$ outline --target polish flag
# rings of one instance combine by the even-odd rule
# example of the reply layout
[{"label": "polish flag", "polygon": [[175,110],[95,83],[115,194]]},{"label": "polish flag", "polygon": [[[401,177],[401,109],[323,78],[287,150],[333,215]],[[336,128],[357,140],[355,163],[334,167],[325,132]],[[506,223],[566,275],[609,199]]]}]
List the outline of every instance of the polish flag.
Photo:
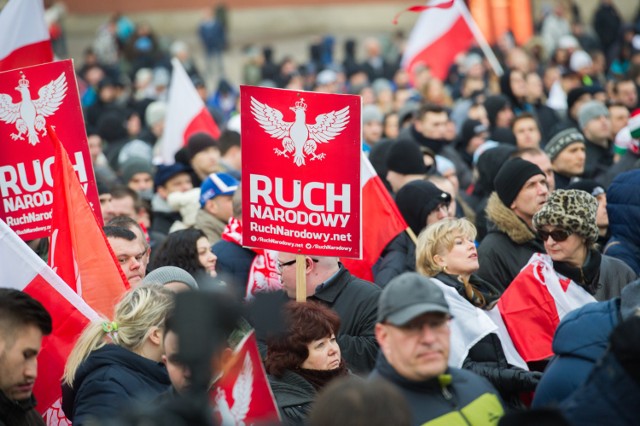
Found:
[{"label": "polish flag", "polygon": [[88,305],[12,231],[4,221],[0,220],[0,286],[13,288],[26,292],[40,302],[52,316],[53,332],[43,339],[41,350],[38,356],[38,375],[33,390],[38,404],[36,408],[43,416],[47,425],[70,425],[61,409],[61,379],[67,358],[80,334],[88,323],[99,318],[98,314]]},{"label": "polish flag", "polygon": [[402,66],[412,75],[415,67],[422,64],[429,67],[433,76],[443,82],[446,78],[450,67],[457,55],[469,49],[474,44],[474,36],[468,23],[472,18],[463,1],[459,0],[450,0],[429,3],[425,6],[412,6],[406,11],[422,12],[411,32],[408,40],[402,60]]},{"label": "polish flag", "polygon": [[10,0],[0,12],[0,71],[4,71],[49,62],[54,58],[48,29],[45,21],[43,0]]},{"label": "polish flag", "polygon": [[103,232],[100,224],[87,199],[65,149],[52,128],[47,125],[47,133],[53,142],[55,159],[52,170],[53,182],[53,195],[51,233],[51,244],[49,258],[49,265],[89,306],[106,317],[111,318],[114,306],[124,292],[128,289],[129,285]]},{"label": "polish flag", "polygon": [[588,303],[596,302],[595,298],[581,287],[571,280],[558,275],[553,269],[553,262],[547,254],[535,253],[528,263],[515,278],[501,297],[497,305],[502,318],[515,347],[525,362],[545,360],[553,355],[552,342],[555,331],[559,323],[566,314]]},{"label": "polish flag", "polygon": [[361,158],[362,215],[362,240],[362,256],[361,260],[342,258],[341,261],[351,274],[368,281],[373,281],[372,267],[377,261],[386,245],[408,227],[392,198],[366,156],[362,153]]},{"label": "polish flag", "polygon": [[218,139],[220,135],[220,130],[208,111],[203,101],[197,92],[191,80],[178,59],[172,58],[173,71],[168,96],[168,106],[166,115],[165,126],[162,138],[161,157],[161,164],[173,164],[175,161],[174,154],[185,145],[189,137],[193,134],[202,132],[211,135],[214,139]]},{"label": "polish flag", "polygon": [[240,343],[234,353],[234,363],[223,375],[210,392],[210,399],[214,406],[214,415],[216,419],[216,424],[227,425],[262,424],[280,424],[279,412],[265,372],[258,348],[255,334],[252,330]]}]

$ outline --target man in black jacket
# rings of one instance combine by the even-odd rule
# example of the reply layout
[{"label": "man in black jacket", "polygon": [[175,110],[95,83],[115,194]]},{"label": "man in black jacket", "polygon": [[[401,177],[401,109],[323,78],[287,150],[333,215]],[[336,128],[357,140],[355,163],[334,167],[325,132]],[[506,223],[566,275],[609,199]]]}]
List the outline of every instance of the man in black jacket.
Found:
[{"label": "man in black jacket", "polygon": [[41,304],[26,293],[13,289],[0,289],[0,426],[45,425],[43,419],[34,408],[36,404],[32,392],[37,375],[37,357],[40,350],[43,336],[50,334],[52,330],[52,320],[49,314]]},{"label": "man in black jacket", "polygon": [[504,412],[504,408],[496,390],[489,382],[473,373],[448,366],[450,341],[449,308],[442,290],[428,278],[413,272],[407,272],[393,279],[381,293],[378,308],[378,317],[375,333],[381,349],[371,378],[383,378],[398,387],[411,408],[414,424],[426,425],[437,424],[497,425]]},{"label": "man in black jacket", "polygon": [[478,255],[480,266],[477,274],[503,292],[526,264],[535,252],[545,252],[544,246],[535,233],[532,223],[533,216],[546,202],[549,192],[544,172],[536,165],[520,158],[513,158],[505,163],[500,169],[494,181],[495,190],[490,197],[485,210],[489,221],[488,233],[479,246]]},{"label": "man in black jacket", "polygon": [[[348,270],[334,257],[318,257],[304,256],[306,283],[306,295],[308,300],[314,300],[322,303],[335,310],[341,319],[340,329],[336,337],[344,358],[349,368],[356,373],[368,373],[373,367],[378,350],[374,334],[377,311],[377,304],[380,293],[380,288],[374,284],[360,279],[350,274]],[[291,300],[296,298],[296,269],[295,254],[279,252],[277,264],[285,292]]]}]

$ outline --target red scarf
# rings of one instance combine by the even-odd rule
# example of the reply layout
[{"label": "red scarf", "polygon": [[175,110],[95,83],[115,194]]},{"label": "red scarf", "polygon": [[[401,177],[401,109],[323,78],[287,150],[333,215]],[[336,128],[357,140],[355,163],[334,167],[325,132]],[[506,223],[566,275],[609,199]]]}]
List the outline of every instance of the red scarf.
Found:
[{"label": "red scarf", "polygon": [[[252,263],[246,287],[245,300],[251,300],[256,292],[281,290],[282,286],[276,265],[277,257],[277,252],[272,250],[268,250],[246,247],[256,253],[256,255]],[[221,236],[222,239],[242,246],[242,224],[238,219],[231,217]]]}]

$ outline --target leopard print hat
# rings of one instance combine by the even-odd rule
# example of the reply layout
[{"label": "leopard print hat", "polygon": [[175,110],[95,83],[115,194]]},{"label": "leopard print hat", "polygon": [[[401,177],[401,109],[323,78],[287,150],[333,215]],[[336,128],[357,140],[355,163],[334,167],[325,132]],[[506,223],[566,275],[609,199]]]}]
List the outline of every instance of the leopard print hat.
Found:
[{"label": "leopard print hat", "polygon": [[540,229],[544,225],[556,226],[584,237],[588,243],[592,243],[596,241],[598,237],[598,229],[596,222],[597,200],[593,196],[586,192],[581,190],[563,190],[559,189],[551,193],[545,205],[533,217],[533,224],[536,229]]}]

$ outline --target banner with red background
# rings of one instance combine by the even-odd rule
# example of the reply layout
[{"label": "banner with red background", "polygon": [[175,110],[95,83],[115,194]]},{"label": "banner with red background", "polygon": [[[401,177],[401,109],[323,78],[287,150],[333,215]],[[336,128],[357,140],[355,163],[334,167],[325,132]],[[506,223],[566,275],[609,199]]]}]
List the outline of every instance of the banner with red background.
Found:
[{"label": "banner with red background", "polygon": [[46,133],[46,126],[51,124],[68,152],[75,171],[98,219],[102,225],[99,202],[72,60],[64,60],[30,67],[26,67],[0,73],[0,217],[24,240],[47,237],[50,231],[53,177],[51,172],[54,156],[53,144]]},{"label": "banner with red background", "polygon": [[361,137],[361,100],[359,96],[327,94],[246,86],[241,86],[242,183],[243,245],[247,246],[308,255],[359,258],[361,253],[361,196],[360,173]]}]

